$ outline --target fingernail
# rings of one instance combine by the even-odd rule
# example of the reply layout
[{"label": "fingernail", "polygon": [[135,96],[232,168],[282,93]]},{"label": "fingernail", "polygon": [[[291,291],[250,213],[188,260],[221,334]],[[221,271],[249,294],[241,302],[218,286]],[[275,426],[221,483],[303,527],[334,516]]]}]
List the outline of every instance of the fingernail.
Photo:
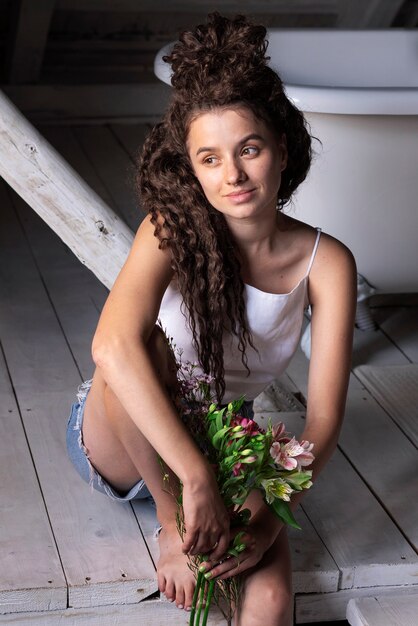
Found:
[{"label": "fingernail", "polygon": [[183,609],[184,608],[182,604],[177,605],[178,607],[178,609]]},{"label": "fingernail", "polygon": [[212,572],[208,572],[204,574],[204,578],[207,580],[209,580],[212,576]]},{"label": "fingernail", "polygon": [[201,573],[205,572],[206,570],[206,566],[204,565],[200,565],[199,570],[197,570]]}]

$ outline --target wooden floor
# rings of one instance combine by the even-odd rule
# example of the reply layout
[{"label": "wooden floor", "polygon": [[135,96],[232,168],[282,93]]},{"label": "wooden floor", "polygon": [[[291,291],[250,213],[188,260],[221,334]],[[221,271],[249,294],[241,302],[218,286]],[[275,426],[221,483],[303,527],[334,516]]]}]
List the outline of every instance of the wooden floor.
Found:
[{"label": "wooden floor", "polygon": [[[0,624],[56,625],[64,616],[67,624],[107,626],[111,624],[186,624],[187,616],[159,598],[155,577],[157,545],[153,535],[155,516],[150,504],[118,505],[89,489],[72,468],[65,453],[65,426],[79,381],[91,376],[90,341],[107,292],[42,221],[0,180],[0,473]],[[352,375],[350,385],[346,419],[338,450],[297,513],[303,530],[291,533],[296,599],[296,622],[303,623],[344,619],[348,599],[359,596],[407,593],[418,589],[416,446]],[[135,229],[140,217],[132,190],[133,157],[146,129],[139,126],[51,127],[41,130],[103,198]],[[396,297],[388,307],[385,298],[374,311],[380,329],[375,332],[356,332],[353,364],[405,364],[418,361],[418,306],[396,306]],[[284,381],[290,390],[306,393],[308,360],[298,352]],[[298,431],[303,423],[303,409],[284,413],[288,429]],[[215,615],[211,624],[223,623]]]}]

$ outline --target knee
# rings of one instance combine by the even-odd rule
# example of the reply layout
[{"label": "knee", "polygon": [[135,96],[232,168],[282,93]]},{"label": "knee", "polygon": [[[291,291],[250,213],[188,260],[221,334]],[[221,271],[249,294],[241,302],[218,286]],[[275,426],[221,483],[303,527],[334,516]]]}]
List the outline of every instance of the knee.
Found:
[{"label": "knee", "polygon": [[267,584],[263,598],[268,613],[271,617],[270,621],[264,622],[276,626],[292,626],[293,622],[293,594],[291,588],[279,589],[273,584]]},{"label": "knee", "polygon": [[240,626],[258,626],[262,623],[266,626],[293,626],[293,594],[291,588],[279,588],[273,581],[267,582],[263,586],[261,607],[259,598],[258,601],[249,601],[250,599],[245,598],[243,612]]}]

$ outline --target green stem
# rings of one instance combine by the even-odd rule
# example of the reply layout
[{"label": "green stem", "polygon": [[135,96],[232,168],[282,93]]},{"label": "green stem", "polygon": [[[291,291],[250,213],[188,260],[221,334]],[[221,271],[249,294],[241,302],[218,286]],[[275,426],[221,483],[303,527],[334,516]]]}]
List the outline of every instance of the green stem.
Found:
[{"label": "green stem", "polygon": [[197,600],[199,596],[200,589],[203,577],[203,572],[199,571],[197,577],[196,584],[192,601],[191,614],[190,612],[189,626],[195,626],[195,622],[194,620],[196,609]]},{"label": "green stem", "polygon": [[202,626],[206,626],[211,602],[214,590],[215,583],[214,579],[209,582],[209,586],[206,601],[206,605],[203,618],[202,625]]},{"label": "green stem", "polygon": [[195,626],[200,626],[200,618],[204,601],[205,592],[206,586],[206,580],[203,576],[201,583],[200,595],[199,599],[198,610],[197,612]]}]

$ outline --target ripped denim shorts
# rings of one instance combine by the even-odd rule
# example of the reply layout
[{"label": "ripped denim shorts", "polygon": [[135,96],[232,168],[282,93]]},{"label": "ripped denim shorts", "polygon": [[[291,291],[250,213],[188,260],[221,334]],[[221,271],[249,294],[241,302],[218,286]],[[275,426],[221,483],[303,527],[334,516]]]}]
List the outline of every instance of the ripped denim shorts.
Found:
[{"label": "ripped denim shorts", "polygon": [[[141,480],[132,487],[127,493],[123,495],[117,492],[97,471],[89,460],[87,451],[84,445],[82,435],[82,429],[85,401],[93,381],[89,380],[81,384],[78,389],[77,396],[77,401],[72,405],[67,427],[66,441],[69,458],[82,479],[89,484],[92,488],[108,496],[112,499],[121,502],[125,502],[136,499],[143,499],[152,497],[146,485],[144,480]],[[243,416],[251,419],[254,415],[252,405],[252,401],[245,401],[240,411]]]},{"label": "ripped denim shorts", "polygon": [[132,487],[127,493],[123,495],[119,493],[98,473],[89,460],[82,436],[82,429],[85,401],[93,381],[89,380],[81,384],[78,389],[77,396],[77,402],[72,405],[67,427],[66,443],[69,457],[80,476],[86,482],[94,489],[103,493],[112,499],[121,502],[125,502],[136,499],[144,499],[151,496],[144,480],[141,480]]}]

